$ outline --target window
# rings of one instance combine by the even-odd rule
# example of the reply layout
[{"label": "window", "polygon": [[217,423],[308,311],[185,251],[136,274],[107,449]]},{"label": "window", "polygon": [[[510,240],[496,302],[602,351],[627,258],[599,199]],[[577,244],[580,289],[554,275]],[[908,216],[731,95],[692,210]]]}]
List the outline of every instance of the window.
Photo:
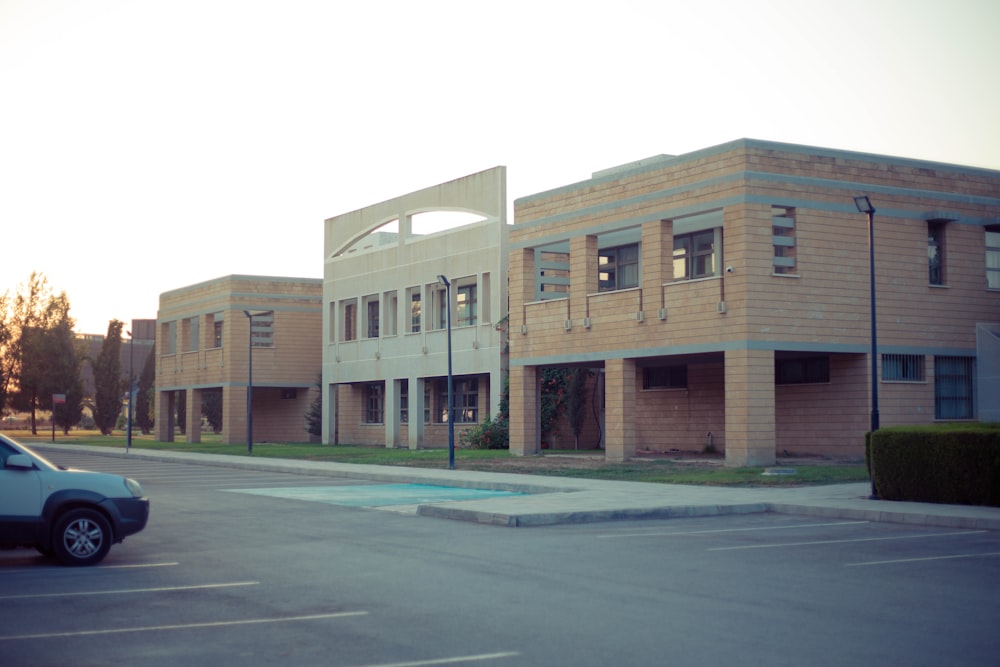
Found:
[{"label": "window", "polygon": [[274,314],[272,310],[267,312],[252,313],[251,324],[251,345],[256,348],[267,347],[273,347],[273,332]]},{"label": "window", "polygon": [[459,286],[457,290],[457,326],[468,326],[475,325],[477,320],[476,314],[477,308],[477,290],[475,284]]},{"label": "window", "polygon": [[986,226],[985,233],[986,259],[986,270],[987,288],[992,289],[1000,289],[1000,225]]},{"label": "window", "polygon": [[643,389],[687,389],[687,365],[677,365],[675,366],[649,367],[643,369]]},{"label": "window", "polygon": [[639,278],[639,244],[630,244],[617,247],[599,250],[598,256],[599,262],[599,291],[610,291],[637,287]]},{"label": "window", "polygon": [[675,280],[704,278],[715,275],[718,262],[716,255],[716,240],[717,232],[721,237],[721,229],[711,229],[674,237],[673,270]]},{"label": "window", "polygon": [[[453,378],[453,388],[455,408],[455,423],[478,423],[478,380],[474,378],[465,379]],[[446,423],[448,419],[448,391],[447,380],[438,383],[440,394],[440,423]]]},{"label": "window", "polygon": [[199,334],[199,317],[192,317],[183,321],[182,327],[182,331],[185,338],[184,345],[184,351],[189,352],[196,352],[199,348],[198,340]]},{"label": "window", "polygon": [[789,358],[775,360],[775,384],[781,385],[794,384],[829,383],[829,356],[821,357]]},{"label": "window", "polygon": [[446,329],[447,325],[447,289],[444,287],[438,287],[431,290],[432,298],[432,312],[436,314],[436,323],[432,319],[432,324],[436,324],[436,329],[441,330]]},{"label": "window", "polygon": [[394,291],[384,293],[384,301],[385,307],[383,317],[383,334],[387,336],[397,336],[397,330],[398,306],[397,293]]},{"label": "window", "polygon": [[408,380],[400,380],[400,423],[408,423],[408,415],[409,411],[408,406]]},{"label": "window", "polygon": [[773,206],[772,211],[772,241],[774,253],[773,264],[773,273],[779,275],[796,274],[795,208]]},{"label": "window", "polygon": [[898,382],[924,382],[924,355],[890,354],[882,354],[882,380]]},{"label": "window", "polygon": [[928,258],[929,280],[929,285],[944,285],[944,231],[947,220],[931,220],[927,222],[928,236]]},{"label": "window", "polygon": [[421,331],[421,320],[422,302],[420,288],[408,288],[410,307],[410,332],[417,333]]},{"label": "window", "polygon": [[935,419],[972,419],[974,415],[974,358],[970,357],[936,356],[934,361],[935,365]]},{"label": "window", "polygon": [[534,253],[536,270],[538,274],[536,278],[536,299],[540,300],[565,297],[569,291],[570,275],[570,253],[547,250],[535,249]]},{"label": "window", "polygon": [[372,424],[383,424],[384,402],[383,385],[380,383],[369,383],[365,385],[365,423]]},{"label": "window", "polygon": [[224,319],[224,312],[218,312],[213,315],[213,348],[221,348],[223,345]]},{"label": "window", "polygon": [[379,301],[377,296],[365,297],[366,307],[366,330],[368,338],[379,338]]},{"label": "window", "polygon": [[356,331],[357,305],[355,301],[343,303],[343,341],[353,341],[356,337]]}]

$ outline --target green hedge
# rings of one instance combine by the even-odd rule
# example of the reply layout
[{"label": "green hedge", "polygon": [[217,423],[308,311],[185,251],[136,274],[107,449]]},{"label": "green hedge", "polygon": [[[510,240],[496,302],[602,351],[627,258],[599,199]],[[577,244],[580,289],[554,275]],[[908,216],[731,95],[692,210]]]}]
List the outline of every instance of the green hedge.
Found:
[{"label": "green hedge", "polygon": [[964,425],[884,429],[869,435],[866,442],[866,456],[878,495],[881,499],[957,504],[1000,506],[1000,424]]}]

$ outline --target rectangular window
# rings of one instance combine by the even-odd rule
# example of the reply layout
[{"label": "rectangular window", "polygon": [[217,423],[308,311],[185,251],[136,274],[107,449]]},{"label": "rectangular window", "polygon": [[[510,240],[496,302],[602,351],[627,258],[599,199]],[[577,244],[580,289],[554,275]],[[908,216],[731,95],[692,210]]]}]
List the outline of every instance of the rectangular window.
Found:
[{"label": "rectangular window", "polygon": [[252,313],[251,324],[251,345],[256,348],[269,347],[273,347],[273,335],[274,315],[273,311]]},{"label": "rectangular window", "polygon": [[639,278],[639,244],[630,244],[617,247],[599,250],[598,256],[599,264],[599,291],[610,291],[637,287]]},{"label": "rectangular window", "polygon": [[[455,423],[478,423],[478,380],[474,378],[462,379],[453,377],[453,389],[455,408]],[[441,423],[448,423],[448,395],[447,380],[439,382],[440,399],[439,403],[440,409],[439,414]]]},{"label": "rectangular window", "polygon": [[687,377],[687,365],[677,365],[673,366],[651,367],[643,369],[643,389],[686,389],[688,380]]},{"label": "rectangular window", "polygon": [[927,222],[928,238],[928,258],[929,280],[929,285],[944,285],[945,276],[944,275],[944,246],[945,226],[947,221],[943,220],[931,220]]},{"label": "rectangular window", "polygon": [[456,317],[457,326],[468,326],[475,325],[477,320],[476,316],[477,306],[477,291],[475,283],[470,285],[462,285],[458,287],[456,297],[457,301],[456,306]]},{"label": "rectangular window", "polygon": [[674,280],[704,278],[716,275],[719,260],[716,256],[716,238],[718,234],[721,238],[721,229],[711,229],[674,237],[673,264]]},{"label": "rectangular window", "polygon": [[343,325],[342,336],[342,341],[352,341],[356,339],[357,325],[357,304],[354,300],[342,303],[342,321]]},{"label": "rectangular window", "polygon": [[433,289],[428,289],[432,296],[432,311],[436,316],[432,322],[439,331],[447,328],[447,289],[443,287],[436,287]]},{"label": "rectangular window", "polygon": [[419,287],[408,289],[410,309],[410,332],[417,333],[421,331],[421,319],[422,305],[421,292]]},{"label": "rectangular window", "polygon": [[384,408],[384,396],[382,383],[369,383],[365,385],[365,423],[372,424],[379,424],[383,423]]},{"label": "rectangular window", "polygon": [[974,357],[936,356],[934,360],[935,366],[935,419],[945,420],[954,419],[974,419]]},{"label": "rectangular window", "polygon": [[830,378],[829,371],[829,356],[819,357],[775,359],[775,385],[822,383],[828,383]]},{"label": "rectangular window", "polygon": [[985,228],[986,264],[986,274],[987,288],[992,289],[1000,289],[1000,225],[993,225]]},{"label": "rectangular window", "polygon": [[400,380],[400,423],[408,423],[408,380]]},{"label": "rectangular window", "polygon": [[923,382],[925,378],[924,373],[924,355],[894,354],[882,354],[882,380],[897,382]]},{"label": "rectangular window", "polygon": [[389,336],[397,336],[397,331],[398,303],[396,291],[385,292],[383,302],[385,306],[383,317],[384,322],[383,326],[384,330],[384,335]]},{"label": "rectangular window", "polygon": [[223,347],[224,317],[224,312],[218,312],[213,314],[213,348],[219,348]]},{"label": "rectangular window", "polygon": [[795,208],[772,206],[772,241],[774,254],[773,263],[773,273],[779,275],[796,274]]},{"label": "rectangular window", "polygon": [[176,337],[177,325],[176,321],[170,321],[162,324],[161,327],[161,337],[164,342],[163,351],[161,354],[172,355],[176,354]]},{"label": "rectangular window", "polygon": [[366,328],[367,338],[379,338],[379,310],[380,304],[377,296],[371,296],[364,299],[366,306]]},{"label": "rectangular window", "polygon": [[193,317],[184,321],[184,335],[186,336],[185,347],[185,351],[190,352],[197,352],[199,348],[199,317]]}]

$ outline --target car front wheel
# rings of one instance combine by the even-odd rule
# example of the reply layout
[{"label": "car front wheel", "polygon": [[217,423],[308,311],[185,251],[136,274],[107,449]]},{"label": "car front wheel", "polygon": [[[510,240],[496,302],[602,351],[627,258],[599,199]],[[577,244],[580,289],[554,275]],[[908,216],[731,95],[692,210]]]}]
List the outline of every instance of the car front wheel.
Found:
[{"label": "car front wheel", "polygon": [[99,511],[83,508],[68,512],[60,518],[56,525],[53,542],[53,551],[57,559],[64,564],[80,566],[97,564],[106,556],[110,549],[112,537],[110,524]]}]

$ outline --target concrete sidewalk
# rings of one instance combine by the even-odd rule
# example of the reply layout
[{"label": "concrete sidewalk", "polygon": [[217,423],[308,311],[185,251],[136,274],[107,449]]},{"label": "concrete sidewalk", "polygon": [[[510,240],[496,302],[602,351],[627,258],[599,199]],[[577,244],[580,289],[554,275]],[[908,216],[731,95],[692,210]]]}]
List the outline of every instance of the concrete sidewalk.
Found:
[{"label": "concrete sidewalk", "polygon": [[33,442],[31,446],[41,453],[71,449],[103,456],[140,458],[146,460],[218,466],[249,470],[273,471],[393,483],[408,483],[520,492],[526,494],[475,500],[420,504],[415,511],[419,515],[506,526],[531,526],[651,518],[689,517],[772,512],[831,518],[890,522],[943,527],[1000,530],[1000,508],[991,507],[869,500],[869,483],[773,488],[740,488],[624,482],[471,471],[316,462],[132,449],[127,455],[123,450],[77,445],[48,446]]}]

